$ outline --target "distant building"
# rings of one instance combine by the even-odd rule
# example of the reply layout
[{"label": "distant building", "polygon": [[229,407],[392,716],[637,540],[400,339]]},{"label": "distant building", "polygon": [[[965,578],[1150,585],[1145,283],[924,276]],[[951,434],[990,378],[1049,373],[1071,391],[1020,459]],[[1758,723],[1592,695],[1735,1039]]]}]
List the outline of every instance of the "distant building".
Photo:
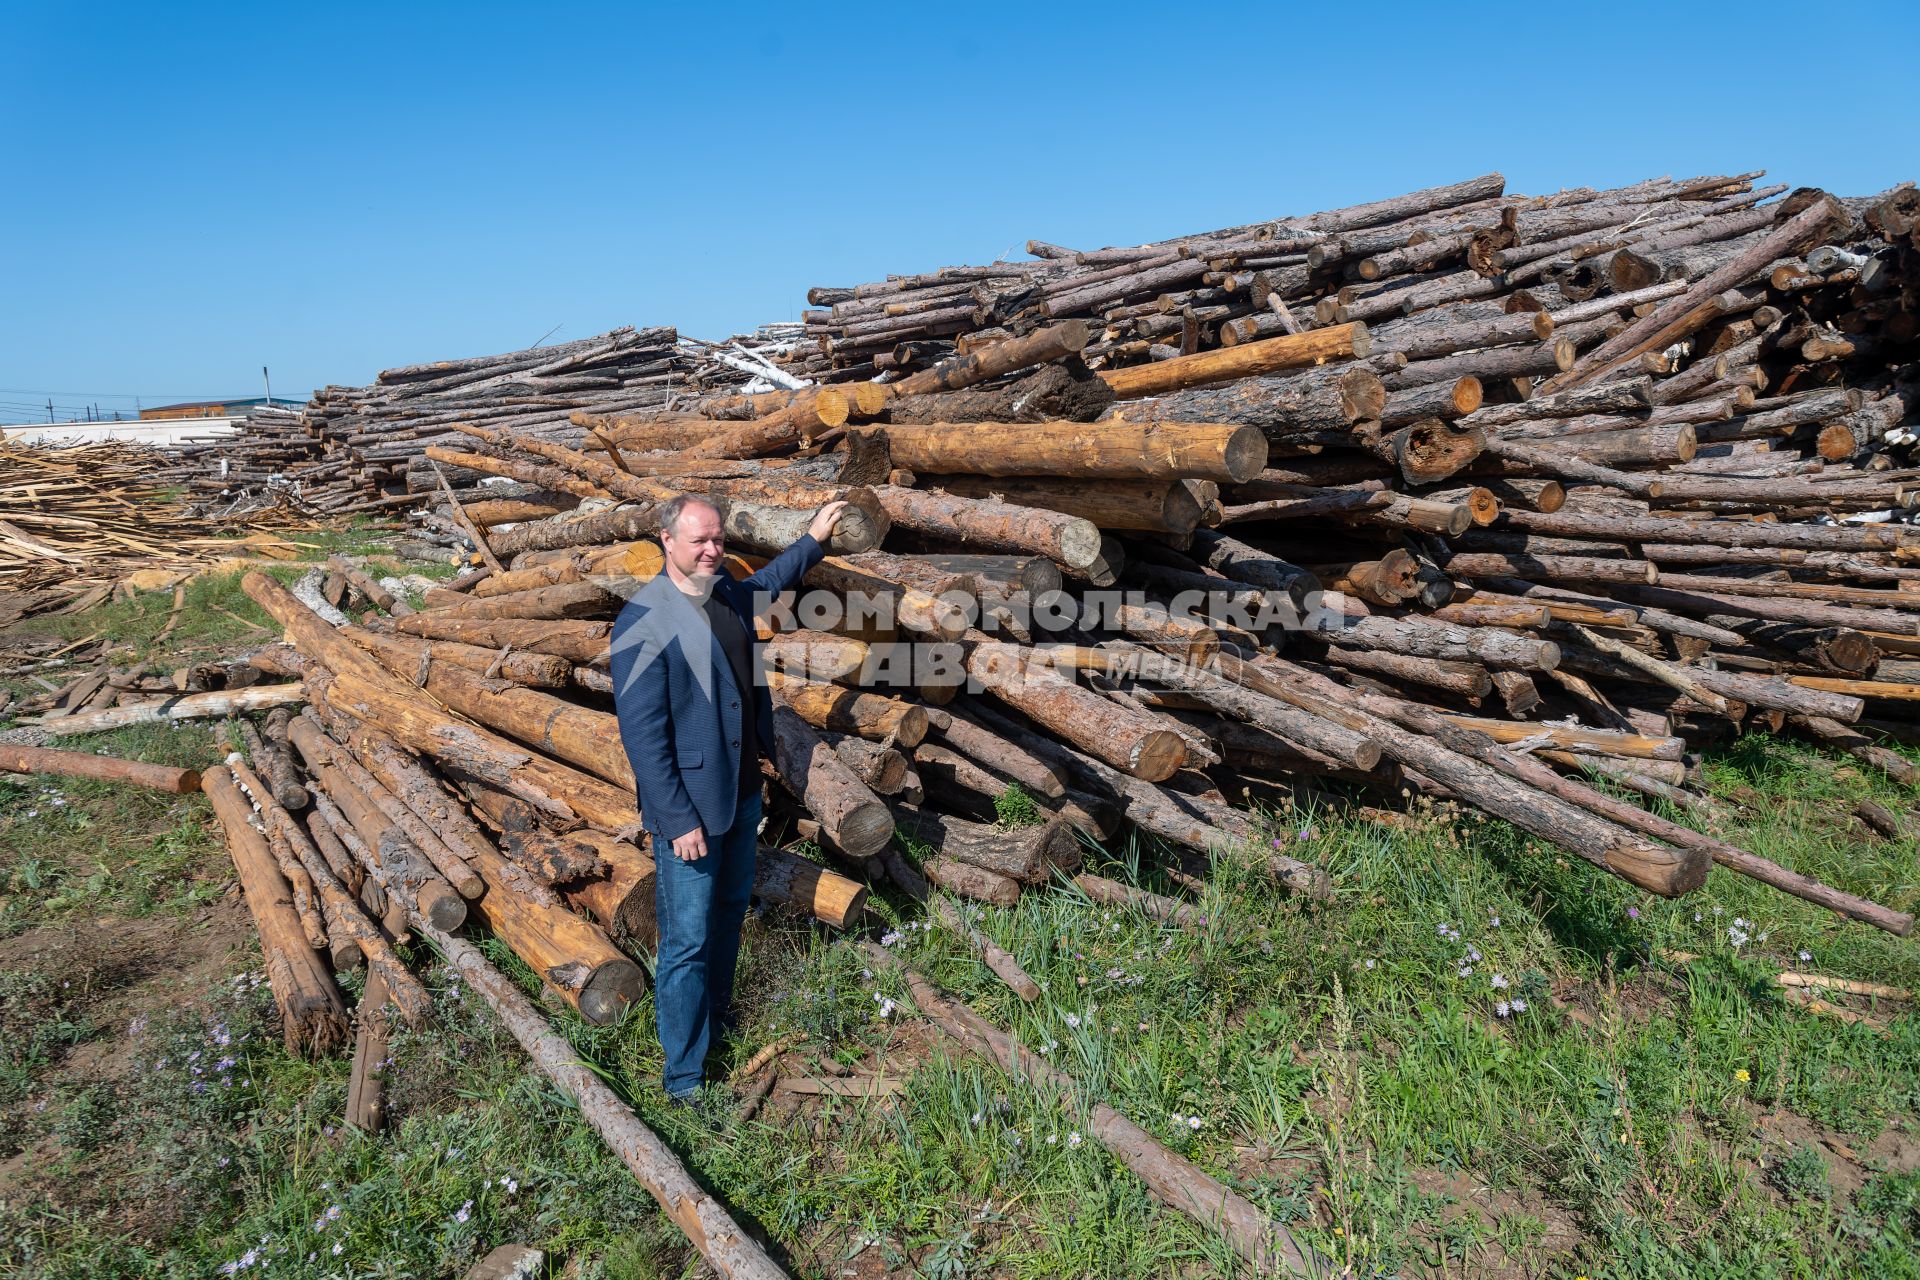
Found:
[{"label": "distant building", "polygon": [[[208,417],[238,417],[269,404],[269,399],[263,396],[187,402],[141,409],[139,415],[140,420],[161,420]],[[304,402],[275,396],[271,401],[273,405],[295,409]]]}]

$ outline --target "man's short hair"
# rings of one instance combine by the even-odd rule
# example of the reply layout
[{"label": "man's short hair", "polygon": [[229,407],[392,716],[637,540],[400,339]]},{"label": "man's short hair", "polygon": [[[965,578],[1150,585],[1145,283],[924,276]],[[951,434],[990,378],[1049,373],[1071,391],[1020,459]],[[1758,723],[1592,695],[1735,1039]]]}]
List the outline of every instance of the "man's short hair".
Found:
[{"label": "man's short hair", "polygon": [[718,513],[718,508],[711,500],[701,495],[683,493],[665,502],[658,508],[657,515],[660,532],[669,534],[677,533],[677,523],[680,517],[689,506],[704,506]]}]

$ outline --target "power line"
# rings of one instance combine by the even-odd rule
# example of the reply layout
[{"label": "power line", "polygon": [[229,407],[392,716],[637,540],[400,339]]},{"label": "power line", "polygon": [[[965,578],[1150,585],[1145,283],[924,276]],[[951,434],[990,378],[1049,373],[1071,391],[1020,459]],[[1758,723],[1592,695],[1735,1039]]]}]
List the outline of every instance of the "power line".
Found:
[{"label": "power line", "polygon": [[0,394],[24,394],[44,397],[51,396],[70,396],[103,399],[126,399],[131,400],[150,399],[187,401],[222,398],[176,393],[109,393],[93,391],[17,388],[0,388]]}]

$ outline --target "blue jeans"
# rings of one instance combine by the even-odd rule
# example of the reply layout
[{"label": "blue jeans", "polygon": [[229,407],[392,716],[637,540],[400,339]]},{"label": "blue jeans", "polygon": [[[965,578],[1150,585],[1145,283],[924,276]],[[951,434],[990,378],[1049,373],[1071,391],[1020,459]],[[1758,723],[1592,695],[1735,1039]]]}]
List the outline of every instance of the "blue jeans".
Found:
[{"label": "blue jeans", "polygon": [[757,785],[739,802],[730,830],[717,838],[708,833],[708,853],[698,861],[686,862],[675,856],[670,845],[656,844],[656,906],[659,935],[655,977],[657,1031],[665,1055],[664,1084],[669,1095],[689,1095],[702,1084],[704,1059],[727,1023],[743,925],[754,879],[756,836],[763,806]]}]

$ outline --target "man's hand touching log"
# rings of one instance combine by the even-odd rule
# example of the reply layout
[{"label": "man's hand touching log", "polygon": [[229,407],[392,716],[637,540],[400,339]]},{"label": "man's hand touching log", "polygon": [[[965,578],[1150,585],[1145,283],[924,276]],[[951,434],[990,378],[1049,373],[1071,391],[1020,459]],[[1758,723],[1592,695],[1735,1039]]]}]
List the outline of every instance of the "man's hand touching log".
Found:
[{"label": "man's hand touching log", "polygon": [[844,500],[835,500],[822,506],[813,519],[807,531],[817,541],[824,546],[831,535],[848,503]]}]

